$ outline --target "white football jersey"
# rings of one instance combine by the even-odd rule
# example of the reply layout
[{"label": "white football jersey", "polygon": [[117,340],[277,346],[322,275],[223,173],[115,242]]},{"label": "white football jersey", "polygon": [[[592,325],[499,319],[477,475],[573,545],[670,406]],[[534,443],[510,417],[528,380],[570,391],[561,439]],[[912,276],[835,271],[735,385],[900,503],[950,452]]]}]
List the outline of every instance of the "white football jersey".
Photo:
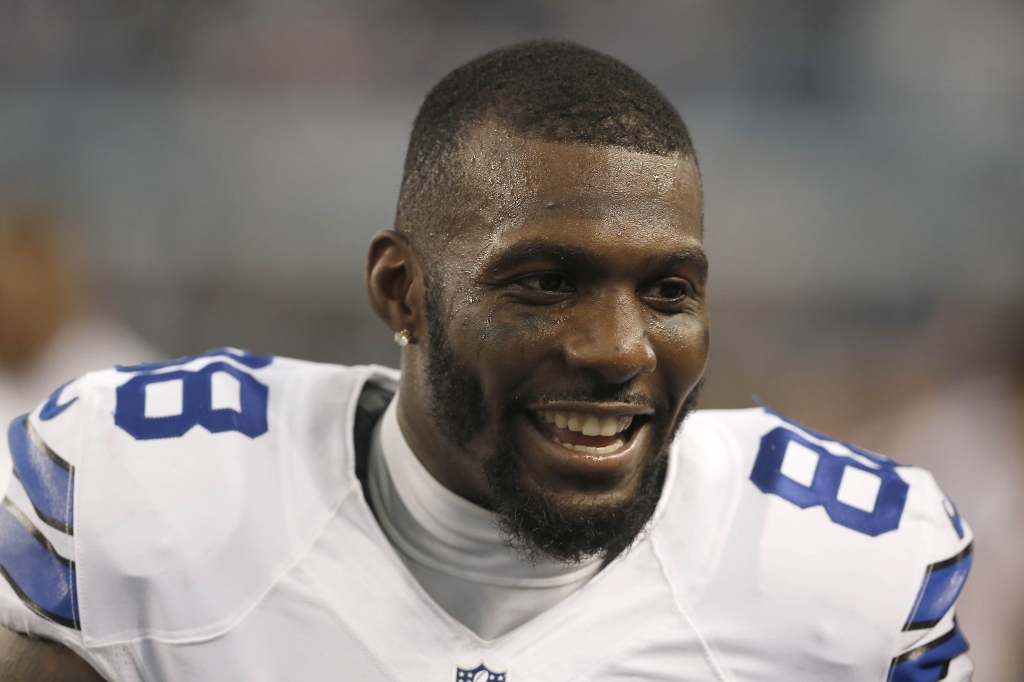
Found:
[{"label": "white football jersey", "polygon": [[968,680],[973,669],[954,618],[954,605],[971,563],[971,532],[928,473],[826,438],[762,409],[698,412],[687,419],[672,448],[667,477],[656,513],[636,544],[565,600],[496,640],[482,640],[436,605],[411,575],[374,519],[363,488],[370,432],[396,387],[398,374],[387,368],[331,366],[222,349],[194,359],[92,373],[62,388],[29,416],[15,420],[7,435],[15,473],[0,512],[0,618],[8,628],[57,640],[76,652],[110,680],[489,682],[555,682],[600,680],[895,681]]}]

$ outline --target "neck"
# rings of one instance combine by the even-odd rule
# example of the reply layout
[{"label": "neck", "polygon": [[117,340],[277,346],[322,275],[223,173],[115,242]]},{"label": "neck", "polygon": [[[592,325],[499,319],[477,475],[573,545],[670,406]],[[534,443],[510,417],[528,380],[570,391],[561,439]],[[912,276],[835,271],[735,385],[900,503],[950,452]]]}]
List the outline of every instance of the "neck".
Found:
[{"label": "neck", "polygon": [[499,636],[554,605],[583,585],[601,569],[600,558],[571,566],[548,560],[526,561],[504,543],[492,513],[454,493],[435,479],[412,451],[399,424],[399,405],[393,401],[377,425],[371,445],[368,486],[371,500],[381,526],[405,565],[429,595],[450,614],[482,637],[489,638]]},{"label": "neck", "polygon": [[439,429],[431,413],[430,393],[422,360],[425,349],[419,345],[405,348],[402,355],[400,388],[397,398],[397,421],[405,440],[419,462],[433,478],[451,492],[482,507],[490,508],[488,486],[483,469],[483,458],[468,447],[455,445]]}]

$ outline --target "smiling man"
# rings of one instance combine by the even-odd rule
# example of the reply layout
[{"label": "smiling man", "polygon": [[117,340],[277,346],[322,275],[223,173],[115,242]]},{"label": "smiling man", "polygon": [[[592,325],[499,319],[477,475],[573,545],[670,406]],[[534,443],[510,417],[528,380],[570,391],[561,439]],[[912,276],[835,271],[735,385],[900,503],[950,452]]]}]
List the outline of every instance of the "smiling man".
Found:
[{"label": "smiling man", "polygon": [[378,233],[370,246],[366,279],[371,303],[402,347],[402,369],[328,366],[221,349],[193,359],[93,373],[60,389],[35,412],[13,422],[8,439],[16,476],[0,510],[1,680],[370,680],[509,682],[579,680],[968,680],[972,669],[953,611],[972,559],[970,531],[927,473],[813,432],[764,409],[693,412],[709,349],[701,180],[690,137],[677,112],[649,81],[612,58],[572,44],[539,40],[488,54],[453,71],[430,92],[414,123],[394,231]]}]

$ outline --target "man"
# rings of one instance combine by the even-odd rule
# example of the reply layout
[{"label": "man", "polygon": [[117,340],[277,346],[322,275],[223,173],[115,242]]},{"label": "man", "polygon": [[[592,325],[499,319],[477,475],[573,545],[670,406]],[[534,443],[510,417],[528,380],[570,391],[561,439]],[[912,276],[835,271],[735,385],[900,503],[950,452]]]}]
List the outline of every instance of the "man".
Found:
[{"label": "man", "polygon": [[430,92],[414,123],[394,232],[379,233],[370,245],[367,274],[370,301],[402,347],[402,374],[379,367],[332,367],[223,349],[189,360],[93,373],[59,391],[9,432],[17,479],[0,511],[0,561],[7,579],[0,600],[11,679],[43,679],[45,666],[62,667],[61,679],[166,680],[440,680],[506,682],[557,680],[966,680],[972,667],[952,612],[970,560],[970,532],[927,473],[833,441],[762,409],[691,414],[709,350],[700,176],[688,134],[676,111],[650,83],[617,61],[576,45],[541,41],[492,52],[453,71]]}]

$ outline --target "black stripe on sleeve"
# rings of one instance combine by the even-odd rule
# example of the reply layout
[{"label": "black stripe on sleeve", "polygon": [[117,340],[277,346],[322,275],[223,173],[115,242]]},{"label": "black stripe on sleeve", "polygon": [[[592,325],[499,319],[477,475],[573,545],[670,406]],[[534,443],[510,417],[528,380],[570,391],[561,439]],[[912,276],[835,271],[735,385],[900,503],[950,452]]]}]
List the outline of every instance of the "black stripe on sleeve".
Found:
[{"label": "black stripe on sleeve", "polygon": [[63,564],[70,569],[74,570],[75,566],[74,561],[67,558],[58,553],[56,549],[44,535],[39,531],[28,517],[15,505],[11,502],[9,498],[4,498],[0,503],[19,521],[32,536],[56,558]]},{"label": "black stripe on sleeve", "polygon": [[44,441],[33,426],[27,416],[24,419],[25,429],[32,443],[48,458],[71,475],[74,476],[74,467],[68,462],[53,451]]},{"label": "black stripe on sleeve", "polygon": [[[33,509],[41,521],[54,528],[69,535],[73,535],[73,526],[42,511],[29,496],[29,500],[32,505]],[[12,471],[12,475],[20,482],[24,485],[16,471]]]}]

